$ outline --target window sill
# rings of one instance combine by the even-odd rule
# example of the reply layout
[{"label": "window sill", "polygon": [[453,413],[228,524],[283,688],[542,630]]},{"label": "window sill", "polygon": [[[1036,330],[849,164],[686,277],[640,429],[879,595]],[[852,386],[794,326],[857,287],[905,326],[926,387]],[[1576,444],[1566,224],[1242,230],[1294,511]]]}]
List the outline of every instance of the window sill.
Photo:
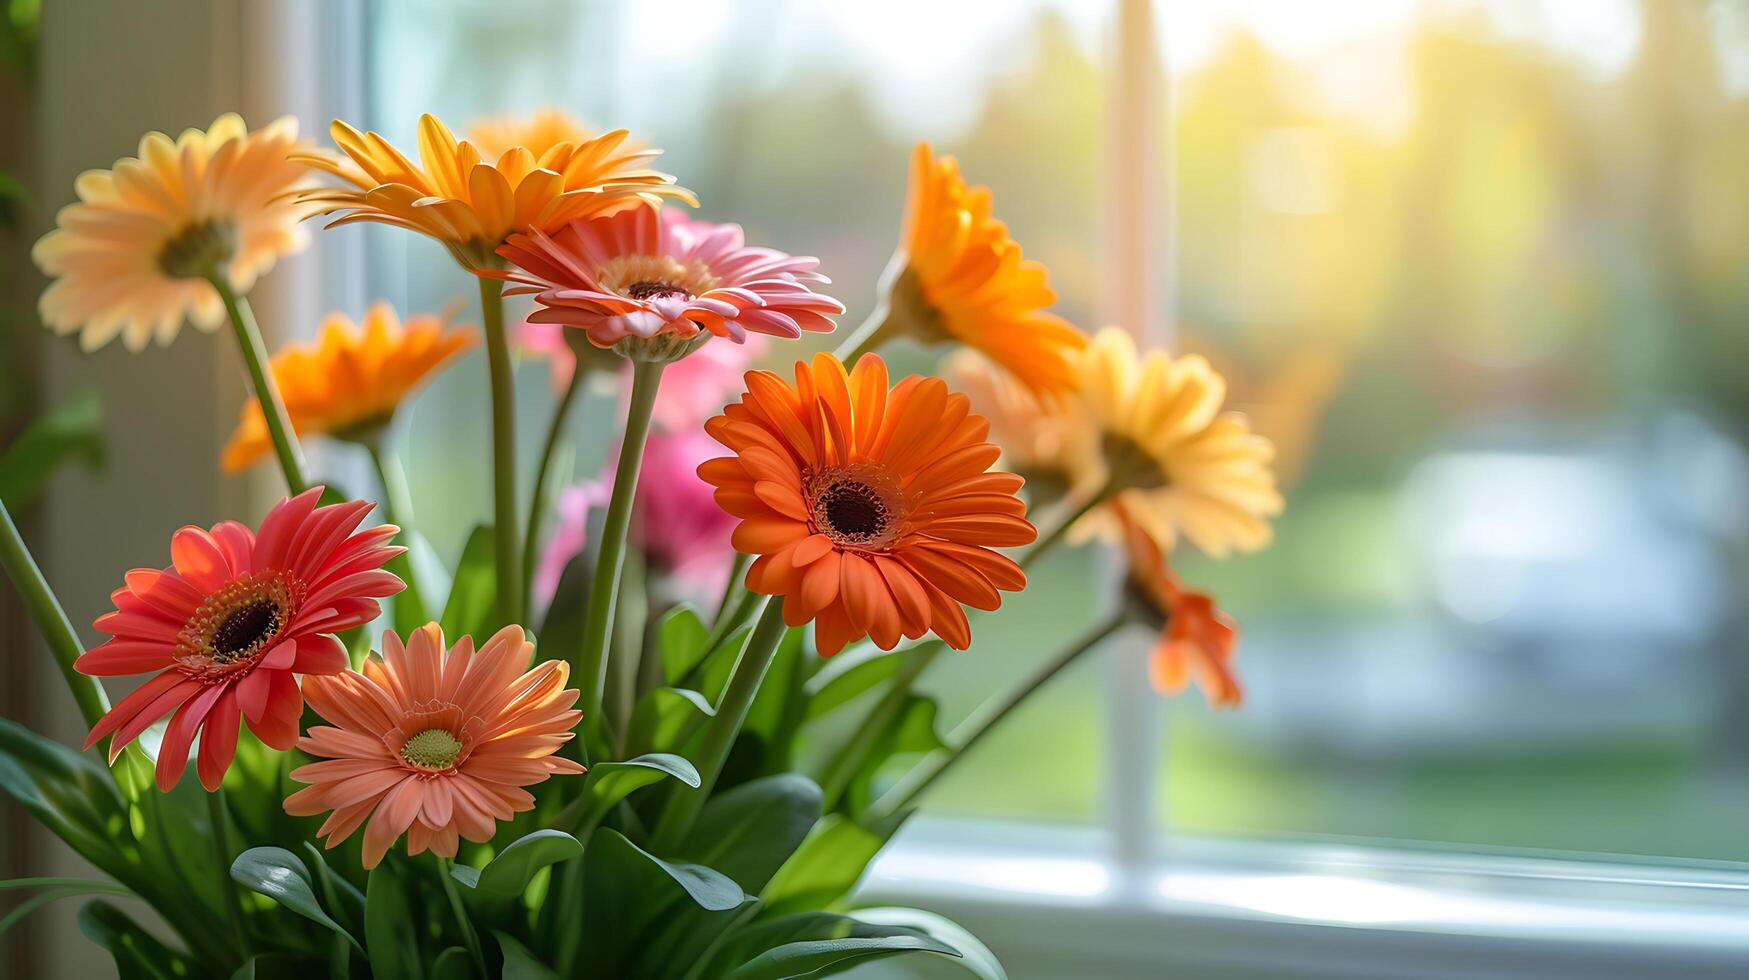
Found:
[{"label": "window sill", "polygon": [[1015,977],[1159,977],[1163,971],[1198,977],[1676,977],[1749,976],[1749,869],[1719,865],[1552,858],[1498,852],[1466,853],[1362,844],[1174,839],[1154,867],[1126,867],[1111,861],[1106,840],[1099,832],[918,819],[871,870],[859,896],[869,901],[917,903],[956,918],[991,945]]}]

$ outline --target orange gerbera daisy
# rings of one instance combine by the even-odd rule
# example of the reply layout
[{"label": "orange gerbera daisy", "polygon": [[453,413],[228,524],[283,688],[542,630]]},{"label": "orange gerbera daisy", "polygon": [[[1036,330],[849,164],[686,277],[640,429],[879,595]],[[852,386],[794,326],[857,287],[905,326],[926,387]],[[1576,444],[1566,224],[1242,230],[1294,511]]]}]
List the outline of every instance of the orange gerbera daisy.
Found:
[{"label": "orange gerbera daisy", "polygon": [[440,120],[428,114],[420,119],[418,166],[377,133],[363,133],[336,119],[329,132],[347,158],[316,152],[294,154],[293,159],[340,178],[352,186],[315,188],[294,196],[320,213],[345,212],[329,226],[365,221],[409,228],[439,241],[467,269],[485,268],[497,261],[492,252],[513,232],[552,231],[574,220],[599,216],[642,204],[657,205],[669,197],[697,205],[692,192],[674,185],[674,177],[642,166],[662,151],[628,148],[626,131],[618,130],[579,143],[559,142],[539,155],[524,146],[513,146],[491,162],[468,140],[457,141]]},{"label": "orange gerbera daisy", "polygon": [[1208,594],[1184,590],[1152,536],[1118,511],[1129,568],[1129,594],[1159,634],[1149,658],[1150,681],[1162,694],[1180,693],[1194,678],[1213,707],[1235,707],[1242,701],[1242,691],[1232,668],[1239,628]]},{"label": "orange gerbera daisy", "polygon": [[[471,327],[446,327],[442,319],[431,315],[415,315],[403,324],[390,304],[380,300],[366,312],[361,329],[342,313],[329,314],[315,343],[290,345],[272,359],[271,368],[294,428],[300,436],[316,433],[357,440],[367,438],[385,423],[410,392],[477,340]],[[243,408],[241,422],[223,451],[222,464],[227,473],[237,473],[270,454],[273,445],[258,402],[250,401]]]},{"label": "orange gerbera daisy", "polygon": [[533,647],[519,626],[506,626],[476,651],[467,636],[446,651],[441,628],[433,622],[414,631],[405,645],[393,631],[384,633],[382,654],[367,658],[362,671],[307,678],[305,693],[310,705],[330,726],[311,727],[298,748],[323,760],[292,770],[291,778],[311,785],[285,799],[285,812],[299,817],[333,811],[318,832],[332,849],[370,818],[363,841],[363,865],[373,869],[396,839],[406,833],[410,856],[426,850],[453,858],[460,836],[479,843],[491,839],[497,822],[534,807],[534,798],[524,787],[545,781],[550,775],[583,773],[583,766],[555,754],[570,738],[581,713],[572,708],[580,692],[566,688],[568,664],[552,660],[528,669]]},{"label": "orange gerbera daisy", "polygon": [[469,127],[468,137],[488,158],[495,158],[517,146],[524,147],[538,158],[560,143],[576,145],[584,143],[598,134],[597,130],[585,125],[564,111],[554,107],[544,107],[525,117],[504,115],[477,120]]},{"label": "orange gerbera daisy", "polygon": [[954,340],[985,353],[1037,393],[1051,396],[1071,389],[1075,381],[1069,358],[1087,342],[1069,322],[1045,309],[1057,300],[1044,265],[1023,258],[1021,246],[1011,237],[1005,224],[992,216],[992,195],[988,187],[967,185],[953,156],[935,157],[926,142],[918,144],[913,156],[900,247],[891,264],[886,329],[910,334],[929,342]]},{"label": "orange gerbera daisy", "polygon": [[174,140],[156,131],[141,138],[137,158],[120,159],[111,170],[87,170],[74,183],[80,201],[60,209],[56,228],[37,242],[31,253],[40,270],[55,279],[38,301],[42,321],[59,335],[79,332],[81,348],[94,351],[119,335],[128,350],[140,350],[153,340],[166,345],[178,335],[185,318],[209,333],[226,318],[221,298],[206,276],[221,273],[237,293],[245,293],[280,257],[301,247],[305,239],[298,225],[309,210],[284,196],[307,176],[303,167],[287,158],[299,138],[296,120],[288,116],[251,133],[237,114],[224,114],[206,132],[189,128]]},{"label": "orange gerbera daisy", "polygon": [[819,353],[811,364],[796,362],[794,385],[769,370],[747,373],[747,393],[706,424],[706,432],[736,454],[704,463],[699,469],[722,508],[741,520],[731,539],[736,550],[758,555],[746,577],[749,590],[783,597],[785,621],[792,626],[815,621],[817,649],[826,656],[867,634],[884,650],[932,630],[955,649],[970,646],[970,629],[960,603],[991,611],[1000,605],[1000,592],[1023,589],[1026,578],[1017,564],[990,548],[1024,545],[1037,536],[1016,493],[1024,482],[1017,475],[989,470],[1000,450],[985,440],[989,425],[939,379],[909,376],[889,391],[886,367],[879,357],[867,354],[850,374],[835,357]]}]

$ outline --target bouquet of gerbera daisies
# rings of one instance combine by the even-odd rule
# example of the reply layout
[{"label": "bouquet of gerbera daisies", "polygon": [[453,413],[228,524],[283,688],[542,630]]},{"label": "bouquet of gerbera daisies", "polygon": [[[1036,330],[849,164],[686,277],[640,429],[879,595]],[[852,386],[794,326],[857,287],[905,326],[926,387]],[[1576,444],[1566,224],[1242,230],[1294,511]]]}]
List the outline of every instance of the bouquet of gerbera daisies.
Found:
[{"label": "bouquet of gerbera daisies", "polygon": [[[1224,406],[1224,382],[1201,358],[1138,350],[1118,328],[1088,336],[1048,310],[1055,294],[951,158],[917,147],[898,248],[876,314],[836,353],[794,359],[792,371],[746,370],[749,352],[832,330],[841,311],[816,260],[745,242],[740,227],[692,218],[693,195],[649,165],[658,152],[546,112],[530,122],[495,121],[460,141],[432,116],[420,120],[417,163],[380,136],[333,123],[334,151],[301,143],[292,119],[250,132],[235,115],[172,139],[156,132],[110,170],[86,173],[34,257],[53,282],[40,301],[45,323],[89,348],[172,342],[184,324],[233,328],[255,392],[221,461],[230,472],[272,459],[289,492],[260,518],[173,531],[164,567],[125,571],[87,650],[4,510],[0,553],[91,729],[80,751],[0,722],[0,788],[109,878],[5,881],[34,891],[13,917],[60,896],[136,895],[171,927],[167,940],[99,897],[80,919],[128,977],[262,976],[295,969],[343,976],[764,978],[825,975],[871,958],[919,951],[953,958],[976,976],[1001,976],[994,958],[962,930],[922,910],[858,907],[853,886],[934,780],[1039,685],[1128,623],[1155,631],[1154,682],[1169,692],[1195,679],[1216,704],[1237,703],[1233,626],[1208,597],[1184,589],[1167,561],[1179,537],[1215,556],[1263,547],[1281,503],[1269,467],[1271,447]],[[480,292],[479,329],[377,306],[269,359],[245,296],[314,215],[397,226],[440,241]],[[1132,587],[1043,669],[945,737],[916,683],[934,661],[971,643],[974,620],[1026,586],[1026,568],[1053,547],[1101,540],[1122,546]],[[403,549],[414,518],[390,423],[421,382],[483,339],[491,386],[494,513],[441,575]],[[551,359],[559,395],[531,492],[519,496],[510,372],[515,346]],[[364,445],[382,484],[361,499],[310,476],[299,443],[320,436]],[[612,428],[618,461],[591,484],[561,489],[553,460],[568,423]],[[940,377],[892,377],[876,349],[896,337],[963,346]],[[588,381],[624,387],[615,416],[568,419]],[[524,326],[506,330],[504,297],[533,297]],[[703,585],[712,600],[697,606],[669,598]],[[112,704],[99,677],[128,693]]]}]

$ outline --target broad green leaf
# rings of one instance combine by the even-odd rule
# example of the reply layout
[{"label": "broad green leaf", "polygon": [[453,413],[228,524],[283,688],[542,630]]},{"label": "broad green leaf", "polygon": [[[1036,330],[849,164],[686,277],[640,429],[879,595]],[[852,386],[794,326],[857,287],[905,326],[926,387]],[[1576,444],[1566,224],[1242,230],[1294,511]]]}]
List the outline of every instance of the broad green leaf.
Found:
[{"label": "broad green leaf", "polygon": [[683,757],[667,753],[651,753],[625,761],[598,763],[591,768],[586,778],[587,805],[577,827],[593,827],[617,803],[636,790],[667,777],[675,778],[687,786],[695,788],[700,785],[700,777],[693,765]]},{"label": "broad green leaf", "polygon": [[118,974],[126,980],[178,980],[195,975],[195,967],[185,956],[171,949],[136,923],[124,912],[106,901],[98,900],[90,903],[78,914],[77,921],[80,929],[89,939],[109,952],[115,960]]},{"label": "broad green leaf", "polygon": [[961,925],[940,915],[916,908],[895,906],[857,909],[849,914],[857,920],[882,926],[910,928],[927,935],[959,952],[961,966],[981,980],[1007,980],[1007,975],[994,954],[980,941]]},{"label": "broad green leaf", "polygon": [[470,954],[463,947],[448,947],[436,959],[430,974],[431,980],[475,980],[477,975]]},{"label": "broad green leaf", "polygon": [[852,813],[864,813],[877,796],[877,780],[886,764],[896,757],[927,754],[947,747],[936,730],[937,704],[932,698],[920,695],[910,695],[897,719],[882,735],[849,783],[846,801]]},{"label": "broad green leaf", "polygon": [[663,671],[664,684],[678,685],[704,658],[709,651],[707,647],[710,632],[693,607],[687,604],[676,605],[663,616],[655,630]]},{"label": "broad green leaf", "polygon": [[77,460],[92,471],[100,469],[104,460],[104,448],[101,409],[96,392],[86,390],[37,419],[0,455],[0,502],[15,512],[32,501],[53,471],[65,462]]},{"label": "broad green leaf", "polygon": [[280,952],[259,954],[251,957],[231,975],[231,980],[306,980],[320,971],[325,964],[319,959],[306,955]]},{"label": "broad green leaf", "polygon": [[676,752],[684,749],[687,738],[716,713],[711,704],[700,692],[688,689],[664,687],[653,689],[641,698],[633,710],[627,733],[627,751],[639,755],[663,752]]},{"label": "broad green leaf", "polygon": [[586,548],[566,564],[542,622],[538,636],[541,649],[565,656],[581,648],[586,606],[585,600],[594,568],[595,552],[593,548]]},{"label": "broad green leaf", "polygon": [[876,827],[865,826],[841,814],[830,814],[820,821],[796,851],[777,872],[761,893],[766,915],[779,915],[831,908],[850,892],[874,857],[887,842],[901,821],[896,819]]},{"label": "broad green leaf", "polygon": [[805,683],[812,666],[820,658],[804,645],[804,628],[796,627],[786,631],[752,703],[739,737],[735,743],[718,782],[719,788],[731,787],[757,777],[795,771],[796,734],[805,718],[806,706]]},{"label": "broad green leaf", "polygon": [[848,917],[826,913],[806,913],[765,921],[734,935],[715,960],[716,974],[728,980],[772,980],[837,973],[850,966],[905,953],[924,952],[958,958],[958,950],[920,931],[905,927],[861,922]]},{"label": "broad green leaf", "polygon": [[301,860],[292,852],[276,847],[257,847],[246,850],[235,859],[230,870],[232,879],[258,893],[265,895],[285,907],[351,940],[357,945],[357,940],[325,911],[316,896],[311,875]]},{"label": "broad green leaf", "polygon": [[496,626],[495,604],[496,594],[495,576],[494,529],[481,524],[473,529],[464,547],[440,621],[445,636],[450,640],[468,635],[482,641]]},{"label": "broad green leaf", "polygon": [[117,848],[116,833],[127,827],[127,806],[107,771],[91,759],[59,743],[43,737],[8,719],[0,719],[0,789],[91,863],[124,881],[134,880],[129,872],[139,870]]},{"label": "broad green leaf", "polygon": [[811,721],[851,701],[895,675],[903,661],[906,650],[882,651],[877,647],[869,646],[852,653],[833,658],[812,677],[806,686],[808,701],[806,717]]},{"label": "broad green leaf", "polygon": [[554,970],[543,963],[518,941],[502,931],[493,931],[502,951],[504,961],[502,973],[503,980],[557,980],[558,975]]},{"label": "broad green leaf", "polygon": [[472,889],[470,895],[483,902],[505,902],[521,896],[536,872],[552,864],[578,857],[583,853],[583,846],[575,837],[557,830],[542,829],[514,841],[474,875],[471,868],[457,867],[452,869],[452,877]]},{"label": "broad green leaf", "polygon": [[419,942],[413,931],[412,915],[404,885],[390,861],[384,861],[371,871],[367,882],[365,918],[366,950],[373,980],[398,980],[420,977],[421,965]]},{"label": "broad green leaf", "polygon": [[583,949],[589,951],[590,966],[595,975],[619,978],[666,978],[683,974],[689,961],[669,970],[665,961],[685,947],[708,940],[730,924],[735,911],[751,900],[732,880],[704,866],[664,861],[642,850],[613,829],[600,828],[592,836],[583,862]]},{"label": "broad green leaf", "polygon": [[703,808],[681,852],[690,858],[731,878],[750,894],[758,894],[806,837],[822,814],[822,792],[816,783],[799,773],[784,773],[747,782],[713,797]]}]

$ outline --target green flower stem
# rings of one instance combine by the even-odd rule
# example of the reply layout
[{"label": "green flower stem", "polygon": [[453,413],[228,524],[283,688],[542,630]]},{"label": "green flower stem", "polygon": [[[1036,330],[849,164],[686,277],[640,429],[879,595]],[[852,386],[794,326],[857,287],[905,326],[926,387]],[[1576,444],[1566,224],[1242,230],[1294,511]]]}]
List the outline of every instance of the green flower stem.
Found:
[{"label": "green flower stem", "polygon": [[1037,560],[1060,544],[1073,526],[1093,510],[1110,499],[1114,495],[1115,489],[1108,485],[1079,504],[1075,510],[1059,521],[1024,554],[1018,562],[1023,569],[1029,569]]},{"label": "green flower stem", "polygon": [[[413,510],[405,473],[398,456],[383,444],[386,440],[386,430],[363,442],[375,468],[384,492],[383,508],[385,521],[400,528],[403,535],[411,530]],[[405,605],[411,613],[410,619],[422,624],[432,618],[417,581],[409,552],[404,552],[389,561],[386,567],[406,583],[406,590],[394,597],[398,609]]]},{"label": "green flower stem", "polygon": [[721,596],[717,605],[713,622],[713,633],[716,625],[721,623],[734,607],[736,599],[745,592],[745,576],[756,556],[749,553],[736,552]]},{"label": "green flower stem", "polygon": [[539,536],[551,492],[551,470],[555,452],[563,437],[567,419],[574,401],[589,373],[579,358],[569,382],[554,411],[540,458],[532,489],[532,497],[523,537],[522,576],[525,609],[532,603],[531,589],[539,551]]},{"label": "green flower stem", "polygon": [[231,867],[237,855],[233,851],[230,830],[230,816],[223,788],[206,793],[212,843],[217,861],[220,902],[224,907],[230,933],[240,948],[242,958],[246,961],[253,952],[247,935],[242,903],[242,893],[231,874]]},{"label": "green flower stem", "polygon": [[87,725],[93,725],[109,710],[109,703],[98,679],[78,673],[73,665],[84,651],[78,635],[27,547],[4,504],[0,501],[0,561],[24,601],[26,609],[57,663]]},{"label": "green flower stem", "polygon": [[1096,647],[1129,621],[1121,609],[1079,637],[1060,653],[1038,669],[1019,686],[1000,697],[984,703],[956,732],[955,747],[932,754],[909,773],[871,808],[870,816],[877,821],[907,808],[955,761],[963,756],[1000,721],[1046,683],[1083,655]]},{"label": "green flower stem", "polygon": [[683,843],[704,803],[709,796],[787,629],[783,617],[783,600],[779,597],[769,599],[737,662],[714,716],[707,725],[694,761],[701,777],[698,788],[676,787],[667,800],[652,839],[652,848],[658,854],[671,854]]},{"label": "green flower stem", "polygon": [[588,745],[589,738],[582,739],[585,751],[606,746],[604,720],[601,715],[606,679],[607,655],[624,562],[626,541],[653,408],[665,363],[657,361],[634,361],[633,381],[627,421],[599,547],[597,563],[591,582],[584,624],[583,642],[573,677],[582,685],[585,732],[597,735],[595,745]]},{"label": "green flower stem", "polygon": [[498,619],[500,623],[520,623],[522,619],[521,561],[518,556],[516,481],[516,463],[513,377],[508,342],[503,321],[502,281],[488,277],[479,277],[480,298],[489,367],[493,438],[494,532]]},{"label": "green flower stem", "polygon": [[220,296],[234,330],[239,347],[250,374],[254,391],[275,449],[275,453],[290,492],[295,495],[309,488],[310,484],[299,444],[276,384],[268,367],[269,358],[258,326],[246,297],[237,295],[225,275],[216,270],[206,277]]},{"label": "green flower stem", "polygon": [[489,977],[480,939],[468,915],[451,873],[452,861],[433,853],[438,876],[452,912],[463,935],[465,943],[479,976],[483,978]]},{"label": "green flower stem", "polygon": [[892,315],[892,308],[887,299],[883,298],[861,325],[845,338],[834,355],[848,368],[853,366],[862,355],[876,350],[901,332],[900,321]]}]

